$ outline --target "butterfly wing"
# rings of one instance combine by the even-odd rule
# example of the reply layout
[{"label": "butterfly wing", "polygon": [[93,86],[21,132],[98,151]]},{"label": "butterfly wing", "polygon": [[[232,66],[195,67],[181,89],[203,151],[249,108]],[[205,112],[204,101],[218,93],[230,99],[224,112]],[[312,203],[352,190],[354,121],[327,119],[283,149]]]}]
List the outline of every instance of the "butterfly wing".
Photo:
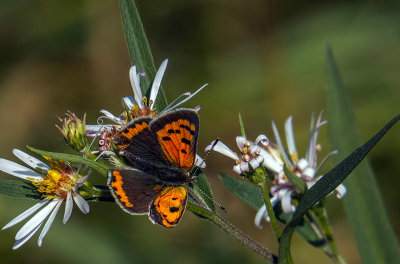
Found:
[{"label": "butterfly wing", "polygon": [[179,109],[174,111],[168,112],[159,116],[150,122],[149,127],[154,134],[154,136],[158,141],[164,154],[163,158],[175,166],[189,171],[193,166],[195,161],[198,135],[199,129],[199,118],[196,111],[189,109]]},{"label": "butterfly wing", "polygon": [[143,172],[136,170],[113,170],[109,172],[109,178],[107,183],[112,194],[121,208],[128,213],[133,214],[146,214],[149,212],[149,208],[152,203],[159,195],[164,188],[161,184],[156,181],[153,177]]},{"label": "butterfly wing", "polygon": [[149,129],[149,124],[152,118],[146,117],[139,117],[127,125],[119,134],[119,135],[115,141],[115,145],[122,150],[127,161],[127,164],[140,170],[145,171],[148,169],[146,163],[161,164],[168,165],[163,157],[164,155],[160,146],[157,140]]},{"label": "butterfly wing", "polygon": [[185,187],[180,186],[178,187],[164,187],[157,197],[155,198],[150,207],[149,214],[150,219],[154,224],[158,224],[165,227],[172,227],[176,226],[179,222],[185,210],[187,202],[187,192]]}]

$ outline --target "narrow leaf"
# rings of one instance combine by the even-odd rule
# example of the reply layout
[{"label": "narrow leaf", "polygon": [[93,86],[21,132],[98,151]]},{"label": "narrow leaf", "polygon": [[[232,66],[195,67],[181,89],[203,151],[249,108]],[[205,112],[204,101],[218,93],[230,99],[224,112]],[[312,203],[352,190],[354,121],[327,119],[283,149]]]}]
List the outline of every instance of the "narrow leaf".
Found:
[{"label": "narrow leaf", "polygon": [[[363,263],[400,263],[400,253],[397,239],[389,221],[370,163],[366,160],[354,171],[354,175],[345,181],[347,192],[343,200],[345,210],[358,247],[361,258]],[[356,147],[361,141],[353,109],[335,61],[331,48],[327,46],[328,82],[328,96],[329,132],[333,148],[340,151],[335,157],[338,160],[342,159]]]},{"label": "narrow leaf", "polygon": [[[149,98],[149,93],[148,89],[151,87],[151,83],[154,79],[156,72],[153,59],[147,38],[134,0],[119,0],[121,15],[125,36],[132,65],[136,65],[139,71],[143,71],[146,73],[146,77],[141,80],[141,88],[143,93]],[[155,104],[155,108],[161,110],[167,106],[167,100],[165,96],[164,91],[160,88]]]},{"label": "narrow leaf", "polygon": [[37,190],[35,186],[28,182],[13,180],[0,180],[0,194],[16,197],[35,199],[40,199],[41,195]]},{"label": "narrow leaf", "polygon": [[28,146],[29,149],[34,152],[51,158],[53,159],[67,161],[76,164],[83,164],[95,170],[100,174],[106,177],[107,177],[109,168],[105,165],[90,159],[75,155],[60,153],[51,152],[39,150]]},{"label": "narrow leaf", "polygon": [[239,113],[238,115],[239,119],[239,123],[240,127],[241,135],[242,136],[246,138],[246,135],[244,126],[241,114]]},{"label": "narrow leaf", "polygon": [[252,207],[257,211],[264,203],[263,197],[260,189],[258,186],[248,182],[242,181],[244,180],[237,179],[225,174],[218,174],[219,178],[221,179],[225,186],[230,191],[241,200]]},{"label": "narrow leaf", "polygon": [[369,152],[398,120],[400,120],[400,115],[398,115],[383,127],[385,128],[380,131],[367,142],[352,153],[325,175],[304,194],[299,203],[292,220],[285,228],[282,235],[279,251],[279,263],[288,263],[287,260],[290,256],[290,243],[293,232],[298,224],[302,219],[304,214],[315,204],[338,187],[344,180],[365,157]]}]

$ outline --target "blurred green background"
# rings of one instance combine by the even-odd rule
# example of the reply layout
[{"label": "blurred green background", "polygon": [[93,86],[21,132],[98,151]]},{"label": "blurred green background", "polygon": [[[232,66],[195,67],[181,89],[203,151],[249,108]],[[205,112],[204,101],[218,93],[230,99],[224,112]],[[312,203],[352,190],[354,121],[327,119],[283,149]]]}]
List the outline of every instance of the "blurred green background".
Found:
[{"label": "blurred green background", "polygon": [[[208,81],[209,86],[188,103],[187,107],[202,105],[199,154],[204,155],[204,147],[217,137],[235,149],[235,136],[239,135],[238,112],[242,113],[249,140],[262,133],[272,136],[270,121],[274,119],[283,134],[284,119],[293,114],[298,151],[304,156],[311,113],[318,112],[326,107],[325,43],[332,44],[341,73],[352,99],[363,139],[368,139],[399,111],[400,93],[400,11],[398,1],[263,1],[259,0],[249,1],[167,1],[156,0],[137,2],[157,67],[166,58],[170,59],[162,84],[170,101],[186,91],[194,91]],[[31,0],[1,0],[0,5],[0,149],[1,157],[16,160],[11,153],[12,148],[25,149],[26,145],[53,151],[66,152],[67,148],[54,125],[67,109],[81,116],[86,112],[88,123],[95,123],[101,109],[106,109],[116,114],[122,111],[120,100],[123,96],[132,95],[128,74],[130,64],[122,28],[117,1],[73,0],[69,1]],[[232,263],[263,263],[262,259],[233,240],[213,225],[187,212],[178,227],[168,230],[151,224],[146,216],[133,217],[125,213],[115,204],[91,203],[91,213],[83,216],[76,207],[67,225],[62,225],[62,212],[58,215],[41,248],[37,247],[37,234],[18,251],[11,250],[15,234],[22,224],[0,233],[0,254],[2,263]],[[261,231],[253,225],[255,212],[227,191],[217,177],[218,172],[232,173],[232,160],[213,153],[208,159],[206,172],[217,201],[230,211],[224,217],[275,252],[277,246],[267,223]],[[400,150],[400,138],[397,125],[369,155],[392,223],[398,237],[400,233],[400,208],[397,188],[400,184],[398,154]],[[360,263],[360,258],[340,202],[331,196],[327,203],[334,234],[339,250],[348,263]],[[296,263],[328,263],[327,257],[295,236],[292,251]],[[0,196],[0,227],[36,202]],[[322,156],[330,151],[326,128],[321,132]],[[105,181],[93,175],[90,180],[97,184]]]}]

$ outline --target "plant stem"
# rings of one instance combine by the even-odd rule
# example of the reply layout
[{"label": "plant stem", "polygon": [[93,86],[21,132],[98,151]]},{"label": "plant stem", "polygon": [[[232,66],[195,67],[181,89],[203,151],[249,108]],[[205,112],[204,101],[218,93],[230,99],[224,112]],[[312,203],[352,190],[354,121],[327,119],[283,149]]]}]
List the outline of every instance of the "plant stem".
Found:
[{"label": "plant stem", "polygon": [[338,263],[344,264],[346,263],[344,259],[339,255],[337,248],[334,242],[332,231],[328,221],[327,213],[322,201],[321,201],[315,205],[314,208],[315,215],[317,216],[322,228],[322,230],[331,249],[331,251],[332,255],[330,257],[336,261]]},{"label": "plant stem", "polygon": [[243,245],[252,250],[272,263],[277,263],[277,256],[275,255],[267,249],[237,228],[221,217],[215,214],[209,210],[193,204],[188,202],[187,209],[199,216],[207,219],[218,226],[229,235],[243,244]]},{"label": "plant stem", "polygon": [[276,218],[274,213],[269,195],[268,187],[267,185],[267,181],[266,179],[261,183],[259,185],[261,189],[264,200],[267,208],[268,214],[270,218],[272,228],[276,237],[279,243],[281,236],[281,232],[278,226],[278,222]]}]

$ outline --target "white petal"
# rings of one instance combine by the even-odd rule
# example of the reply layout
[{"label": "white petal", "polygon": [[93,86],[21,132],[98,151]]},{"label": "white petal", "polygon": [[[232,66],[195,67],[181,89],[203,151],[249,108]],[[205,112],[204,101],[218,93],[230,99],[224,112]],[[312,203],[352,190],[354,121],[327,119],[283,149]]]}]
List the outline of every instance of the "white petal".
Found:
[{"label": "white petal", "polygon": [[66,200],[65,210],[64,214],[63,223],[64,225],[68,220],[69,219],[72,212],[73,207],[73,203],[72,196],[71,192],[68,192]]},{"label": "white petal", "polygon": [[302,158],[298,161],[297,166],[300,171],[302,171],[307,167],[308,167],[309,164],[306,159]]},{"label": "white petal", "polygon": [[25,242],[26,242],[36,233],[39,228],[40,228],[41,224],[40,224],[36,227],[24,237],[20,239],[15,242],[12,249],[15,250],[22,246]]},{"label": "white petal", "polygon": [[111,130],[112,126],[113,125],[104,124],[102,125],[86,125],[85,128],[86,132],[86,136],[90,137],[94,137],[99,135],[106,129]]},{"label": "white petal", "polygon": [[42,231],[39,236],[38,241],[38,245],[39,247],[42,245],[42,241],[44,237],[47,233],[51,226],[60,207],[63,201],[64,200],[59,200],[56,206],[50,215]]},{"label": "white petal", "polygon": [[249,163],[247,162],[242,161],[240,164],[240,168],[241,172],[245,172],[249,170],[250,169],[249,167]]},{"label": "white petal", "polygon": [[239,174],[241,174],[240,165],[238,164],[233,167],[233,171]]},{"label": "white petal", "polygon": [[346,187],[342,184],[340,184],[336,189],[336,194],[337,198],[341,199],[346,193],[347,191]]},{"label": "white petal", "polygon": [[57,204],[59,200],[54,199],[45,207],[41,210],[26,223],[17,233],[15,237],[16,241],[26,236],[27,235],[38,226],[42,224],[46,217],[47,217]]},{"label": "white petal", "polygon": [[250,165],[252,169],[255,169],[259,167],[260,163],[257,159],[254,159],[250,160]]},{"label": "white petal", "polygon": [[314,178],[315,174],[315,170],[309,167],[307,168],[303,171],[302,175],[306,180],[310,180]]},{"label": "white petal", "polygon": [[255,217],[254,222],[256,226],[257,227],[261,229],[262,227],[261,223],[264,218],[265,214],[269,215],[267,213],[266,205],[264,204],[263,204],[258,211]]},{"label": "white petal", "polygon": [[163,112],[169,111],[174,109],[178,107],[180,105],[186,102],[196,95],[198,93],[205,87],[209,84],[208,83],[206,84],[199,88],[199,89],[189,96],[174,106],[169,107],[169,106],[164,109]]},{"label": "white petal", "polygon": [[202,158],[198,155],[196,153],[196,156],[195,165],[201,168],[206,168],[206,164]]},{"label": "white petal", "polygon": [[145,107],[144,105],[142,91],[141,91],[139,83],[136,72],[136,66],[132,66],[130,69],[129,76],[130,76],[130,80],[132,87],[135,101],[139,108],[142,109]]},{"label": "white petal", "polygon": [[268,137],[262,134],[260,135],[256,138],[255,144],[261,143],[262,145],[267,146],[269,143],[269,141]]},{"label": "white petal", "polygon": [[291,213],[295,211],[295,207],[293,206],[291,202],[292,198],[291,197],[292,191],[290,190],[282,190],[281,192],[280,190],[281,199],[281,203],[283,212],[286,213]]},{"label": "white petal", "polygon": [[99,111],[103,114],[104,114],[104,116],[100,116],[99,119],[100,119],[104,118],[112,121],[119,124],[121,121],[121,119],[110,112],[106,110],[103,109]]},{"label": "white petal", "polygon": [[215,145],[215,140],[211,142],[211,144],[206,147],[205,152],[207,152],[212,151],[212,150],[220,153],[235,160],[237,160],[239,159],[236,153],[235,153],[226,146],[225,144],[218,140],[218,141]]},{"label": "white petal", "polygon": [[291,116],[286,120],[285,125],[285,131],[288,148],[289,154],[292,155],[296,153],[297,153],[296,148],[295,141],[292,124],[292,116]]},{"label": "white petal", "polygon": [[89,205],[86,200],[79,195],[80,194],[74,193],[72,195],[76,204],[81,211],[85,214],[89,213]]},{"label": "white petal", "polygon": [[279,149],[283,158],[285,163],[292,168],[294,167],[293,164],[289,158],[283,146],[278,130],[273,120],[272,122],[272,127],[276,142],[277,142],[278,146]]},{"label": "white petal", "polygon": [[4,159],[0,158],[0,170],[4,172],[22,179],[28,180],[30,180],[26,178],[42,179],[41,175],[32,170],[21,165],[17,163]]},{"label": "white petal", "polygon": [[251,144],[245,137],[241,136],[237,136],[236,139],[236,141],[237,145],[241,152],[243,152],[243,150],[245,146],[249,147]]},{"label": "white petal", "polygon": [[167,59],[163,61],[158,70],[155,77],[151,88],[150,99],[153,103],[151,106],[151,109],[153,109],[154,105],[159,89],[160,88],[162,79],[166,69],[168,63],[168,59]]},{"label": "white petal", "polygon": [[34,169],[40,168],[41,169],[46,171],[51,169],[50,167],[41,161],[33,157],[22,151],[17,149],[13,149],[13,154],[22,161]]},{"label": "white petal", "polygon": [[[79,187],[83,185],[84,183],[85,182],[86,182],[91,172],[91,169],[89,169],[89,171],[87,175],[85,176],[79,177],[76,181],[76,186]],[[114,152],[111,153],[115,154]]]},{"label": "white petal", "polygon": [[19,223],[24,220],[35,212],[45,204],[51,200],[45,199],[43,199],[38,203],[28,209],[16,217],[12,220],[6,225],[2,228],[2,230],[6,229]]},{"label": "white petal", "polygon": [[280,162],[275,159],[270,153],[263,149],[261,149],[261,154],[259,155],[263,157],[263,166],[268,169],[275,173],[279,173],[283,171],[283,163]]},{"label": "white petal", "polygon": [[128,111],[129,110],[133,108],[134,106],[134,104],[131,97],[129,96],[125,97],[123,97],[122,100],[122,104],[125,109],[126,107]]}]

